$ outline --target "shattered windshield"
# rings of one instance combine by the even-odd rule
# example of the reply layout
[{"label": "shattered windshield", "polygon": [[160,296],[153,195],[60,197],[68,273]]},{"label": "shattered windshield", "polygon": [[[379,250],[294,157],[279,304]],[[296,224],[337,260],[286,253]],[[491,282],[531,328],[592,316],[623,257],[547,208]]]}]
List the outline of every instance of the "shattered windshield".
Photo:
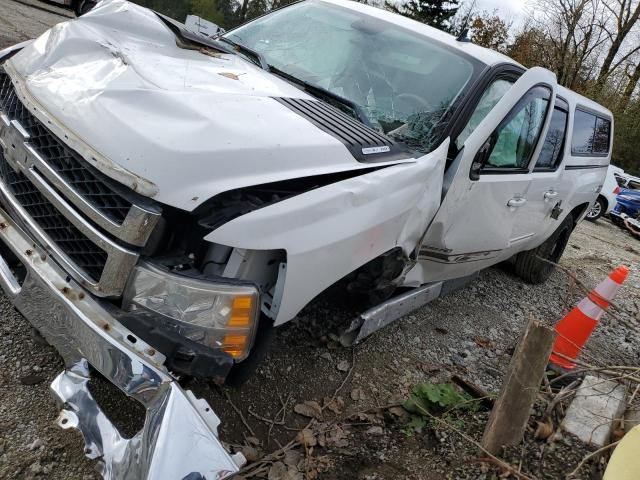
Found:
[{"label": "shattered windshield", "polygon": [[456,101],[462,97],[479,67],[470,59],[435,41],[376,18],[344,8],[320,2],[309,1],[291,6],[261,18],[228,33],[225,37],[260,54],[268,65],[290,76],[328,91],[359,106],[372,127],[425,153],[436,147],[434,143],[444,127],[446,115]]}]

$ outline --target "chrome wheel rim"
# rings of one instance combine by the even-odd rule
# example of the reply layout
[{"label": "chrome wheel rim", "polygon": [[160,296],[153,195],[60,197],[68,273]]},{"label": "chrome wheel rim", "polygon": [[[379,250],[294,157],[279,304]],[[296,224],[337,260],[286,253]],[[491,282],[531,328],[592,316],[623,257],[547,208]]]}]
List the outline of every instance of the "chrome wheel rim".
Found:
[{"label": "chrome wheel rim", "polygon": [[600,215],[602,207],[601,206],[600,202],[596,201],[587,214],[588,218],[594,218]]}]

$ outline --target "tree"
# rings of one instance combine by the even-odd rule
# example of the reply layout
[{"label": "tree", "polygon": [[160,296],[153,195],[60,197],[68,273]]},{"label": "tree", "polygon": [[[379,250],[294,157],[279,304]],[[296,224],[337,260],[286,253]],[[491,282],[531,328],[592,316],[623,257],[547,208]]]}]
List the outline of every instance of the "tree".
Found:
[{"label": "tree", "polygon": [[499,16],[495,10],[491,13],[484,11],[474,17],[470,23],[471,33],[471,38],[472,42],[478,45],[496,50],[503,53],[507,50],[509,38],[509,31],[511,28],[511,22],[507,22]]},{"label": "tree", "polygon": [[392,3],[387,0],[385,3],[385,8],[393,12],[445,31],[450,31],[452,20],[459,8],[459,0],[409,0],[408,2],[401,4]]},{"label": "tree", "polygon": [[[607,54],[602,63],[598,77],[598,84],[602,84],[609,74],[619,66],[632,54],[640,50],[640,46],[637,42],[614,66],[613,63],[621,49],[625,40],[635,25],[639,23],[640,19],[640,3],[636,0],[604,0],[603,5],[612,14],[615,25],[615,30],[609,34],[611,41]],[[635,6],[632,5],[635,1]]]},{"label": "tree", "polygon": [[196,15],[202,18],[210,21],[218,25],[224,25],[224,14],[218,10],[217,0],[190,0],[191,14]]}]

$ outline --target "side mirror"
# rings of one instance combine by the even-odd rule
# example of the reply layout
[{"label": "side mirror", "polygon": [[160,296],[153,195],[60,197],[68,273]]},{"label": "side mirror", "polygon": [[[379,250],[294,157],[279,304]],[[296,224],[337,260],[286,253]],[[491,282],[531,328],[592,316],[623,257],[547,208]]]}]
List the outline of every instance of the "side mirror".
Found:
[{"label": "side mirror", "polygon": [[470,173],[470,180],[478,180],[479,178],[480,171],[483,165],[485,165],[488,160],[493,149],[493,143],[491,136],[483,145],[478,151],[475,157],[471,166]]}]

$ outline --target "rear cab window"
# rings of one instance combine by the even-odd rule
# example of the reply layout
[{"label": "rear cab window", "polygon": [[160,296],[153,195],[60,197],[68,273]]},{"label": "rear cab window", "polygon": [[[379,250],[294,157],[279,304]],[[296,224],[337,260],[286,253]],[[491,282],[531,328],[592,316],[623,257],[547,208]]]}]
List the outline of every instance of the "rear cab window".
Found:
[{"label": "rear cab window", "polygon": [[611,124],[611,120],[607,118],[577,108],[575,112],[571,148],[572,155],[577,156],[608,156],[610,146]]}]

